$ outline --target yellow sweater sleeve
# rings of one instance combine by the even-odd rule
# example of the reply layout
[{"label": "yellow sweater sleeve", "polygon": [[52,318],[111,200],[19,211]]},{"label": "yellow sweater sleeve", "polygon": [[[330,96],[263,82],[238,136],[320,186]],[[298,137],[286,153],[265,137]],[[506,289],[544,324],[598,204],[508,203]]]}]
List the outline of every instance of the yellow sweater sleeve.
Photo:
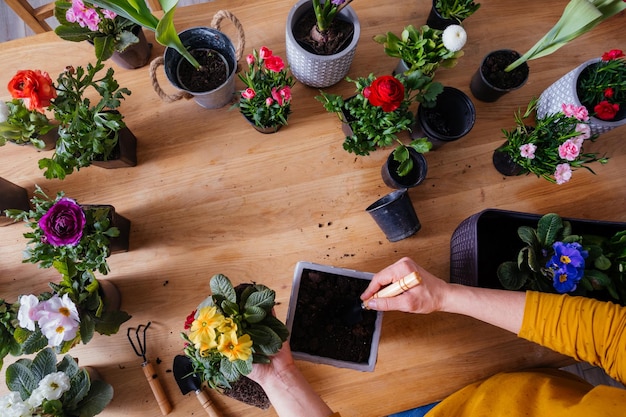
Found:
[{"label": "yellow sweater sleeve", "polygon": [[585,361],[602,368],[611,376],[621,382],[626,382],[626,308],[609,302],[603,302],[588,298],[535,292],[527,292],[524,317],[519,336],[547,347],[581,361]]}]

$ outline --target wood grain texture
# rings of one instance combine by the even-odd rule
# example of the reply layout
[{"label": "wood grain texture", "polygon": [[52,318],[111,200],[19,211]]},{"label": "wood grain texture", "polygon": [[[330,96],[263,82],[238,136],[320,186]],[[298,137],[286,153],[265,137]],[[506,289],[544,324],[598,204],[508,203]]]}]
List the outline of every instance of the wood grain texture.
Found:
[{"label": "wood grain texture", "polygon": [[[247,124],[236,109],[205,110],[191,101],[163,104],[151,87],[147,68],[125,71],[114,66],[119,83],[133,91],[121,107],[126,123],[138,139],[138,167],[113,170],[88,167],[62,180],[45,180],[36,163],[45,154],[10,144],[0,149],[0,176],[32,191],[36,183],[53,196],[59,189],[82,203],[108,203],[131,221],[131,251],[110,257],[111,274],[104,278],[115,283],[122,292],[122,308],[134,316],[116,336],[96,336],[89,344],[70,351],[85,365],[94,366],[115,389],[115,398],[101,416],[149,417],[160,412],[125,334],[126,328],[153,321],[147,335],[147,350],[173,407],[172,416],[202,415],[203,411],[193,395],[182,396],[171,374],[172,359],[182,350],[181,332],[186,315],[209,294],[209,278],[221,272],[237,283],[257,280],[277,290],[277,317],[285,320],[295,263],[302,260],[372,272],[378,271],[403,256],[410,256],[444,280],[449,280],[450,237],[461,220],[488,207],[537,213],[556,212],[563,216],[626,222],[624,127],[601,136],[592,149],[612,156],[608,165],[594,167],[597,175],[577,170],[571,182],[560,187],[531,176],[510,178],[499,175],[490,162],[493,150],[504,141],[501,129],[514,127],[513,113],[579,63],[624,44],[626,17],[621,14],[553,54],[530,63],[531,75],[527,85],[491,104],[474,100],[478,119],[470,134],[427,155],[429,167],[426,181],[409,192],[423,227],[414,237],[390,244],[364,209],[390,190],[382,182],[379,169],[391,150],[380,150],[362,158],[343,151],[340,123],[313,98],[320,92],[297,83],[293,90],[293,113],[287,126],[274,135],[260,135]],[[570,360],[481,322],[449,314],[418,316],[393,312],[385,314],[376,372],[363,373],[300,361],[298,365],[320,395],[345,417],[377,417],[441,399],[469,383],[499,372],[538,366],[564,366]],[[523,3],[483,0],[481,9],[464,24],[470,38],[457,68],[440,70],[436,79],[469,94],[469,80],[487,51],[509,47],[523,52],[555,23],[566,2],[530,0]],[[293,1],[269,0],[261,6],[244,0],[218,1],[177,9],[175,20],[178,29],[209,24],[216,11],[227,8],[239,18],[246,32],[246,54],[264,45],[285,57],[285,21]],[[371,37],[425,22],[431,1],[395,2],[391,8],[370,0],[360,0],[352,3],[361,21],[361,37],[349,77],[390,74],[396,64]],[[91,45],[68,43],[51,33],[0,43],[2,86],[18,69],[37,68],[56,76],[66,65],[83,65],[95,59]],[[24,292],[45,290],[48,281],[57,279],[55,272],[20,263],[26,227],[15,225],[0,229],[0,285],[2,297],[12,300]],[[228,417],[261,415],[260,411],[211,392],[217,407]],[[347,96],[353,92],[353,85],[344,81],[326,90]],[[0,376],[0,393],[6,393],[3,371]],[[231,37],[235,33],[225,22],[223,30]],[[155,43],[153,58],[164,50]],[[161,73],[164,89],[171,88]],[[3,88],[0,99],[9,98]],[[272,409],[262,415],[276,416]]]}]

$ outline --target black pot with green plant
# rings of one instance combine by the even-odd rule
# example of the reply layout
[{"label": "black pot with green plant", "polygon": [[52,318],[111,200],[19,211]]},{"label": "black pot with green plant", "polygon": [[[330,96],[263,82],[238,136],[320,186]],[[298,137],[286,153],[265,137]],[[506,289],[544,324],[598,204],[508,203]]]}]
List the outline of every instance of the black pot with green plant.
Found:
[{"label": "black pot with green plant", "polygon": [[480,3],[476,3],[472,0],[433,0],[431,9],[426,23],[431,27],[442,30],[451,25],[455,24],[459,24],[474,13],[480,8]]}]

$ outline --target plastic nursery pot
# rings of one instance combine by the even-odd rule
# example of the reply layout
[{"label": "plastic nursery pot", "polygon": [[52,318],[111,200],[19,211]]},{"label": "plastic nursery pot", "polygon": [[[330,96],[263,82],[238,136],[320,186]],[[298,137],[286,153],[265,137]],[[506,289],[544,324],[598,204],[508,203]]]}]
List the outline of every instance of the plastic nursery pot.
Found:
[{"label": "plastic nursery pot", "polygon": [[474,97],[485,102],[493,102],[500,98],[502,95],[520,88],[525,84],[528,79],[529,73],[529,68],[526,62],[510,72],[504,72],[505,68],[516,60],[521,56],[517,51],[505,49],[490,52],[484,57],[479,67],[473,76],[470,83],[470,89]]},{"label": "plastic nursery pot", "polygon": [[446,143],[456,141],[469,133],[475,123],[476,115],[475,108],[470,98],[464,92],[452,87],[444,87],[443,91],[437,98],[435,106],[431,108],[427,108],[421,105],[418,108],[414,131],[411,136],[414,138],[426,136],[431,141],[434,149]]},{"label": "plastic nursery pot", "polygon": [[399,189],[385,196],[368,206],[366,210],[373,218],[390,242],[396,242],[411,236],[421,229],[421,225],[418,218],[408,193],[408,189]]},{"label": "plastic nursery pot", "polygon": [[498,172],[506,176],[515,176],[520,175],[526,172],[524,168],[515,162],[508,153],[502,151],[500,147],[493,151],[492,161],[494,166]]},{"label": "plastic nursery pot", "polygon": [[111,57],[112,61],[122,68],[127,69],[136,69],[145,66],[150,61],[152,46],[152,44],[148,42],[141,26],[137,25],[132,28],[132,33],[139,38],[138,42],[129,46],[122,52],[115,51]]},{"label": "plastic nursery pot", "polygon": [[409,146],[408,148],[410,157],[413,161],[413,168],[406,176],[401,176],[396,172],[400,164],[394,158],[393,151],[389,156],[381,168],[381,174],[383,181],[388,187],[397,189],[412,188],[422,183],[426,177],[427,171],[427,162],[425,156]]},{"label": "plastic nursery pot", "polygon": [[292,73],[298,81],[310,87],[325,88],[333,85],[344,79],[349,70],[355,54],[360,35],[360,21],[351,6],[344,7],[337,16],[337,19],[353,24],[353,30],[351,38],[344,43],[345,48],[332,55],[319,55],[303,47],[298,41],[295,31],[305,27],[302,20],[310,13],[311,18],[315,19],[311,0],[300,0],[289,11],[286,24],[286,57]]},{"label": "plastic nursery pot", "polygon": [[31,210],[27,191],[23,188],[0,177],[0,226],[6,226],[15,222],[11,219],[6,217],[4,211],[8,209],[17,209],[25,211]]},{"label": "plastic nursery pot", "polygon": [[435,29],[444,30],[450,25],[459,24],[460,22],[454,19],[447,19],[443,17],[436,8],[436,4],[437,0],[433,0],[430,12],[426,22],[428,26]]}]

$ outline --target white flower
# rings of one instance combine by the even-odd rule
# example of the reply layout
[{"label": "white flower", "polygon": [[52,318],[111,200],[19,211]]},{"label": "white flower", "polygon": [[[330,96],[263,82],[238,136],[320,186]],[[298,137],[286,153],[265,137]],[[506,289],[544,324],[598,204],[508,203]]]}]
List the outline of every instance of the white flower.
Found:
[{"label": "white flower", "polygon": [[31,417],[32,413],[31,409],[27,403],[23,402],[18,392],[11,392],[8,394],[0,397],[0,415],[3,417]]},{"label": "white flower", "polygon": [[41,390],[43,397],[47,400],[56,400],[60,398],[70,387],[70,380],[68,376],[63,372],[56,372],[47,375],[40,381],[38,387],[35,391]]},{"label": "white flower", "polygon": [[9,109],[5,102],[4,101],[0,101],[0,123],[5,122],[7,119],[8,121],[9,113]]},{"label": "white flower", "polygon": [[40,406],[43,402],[45,398],[44,394],[44,390],[40,387],[39,387],[32,391],[32,392],[30,396],[26,401],[27,404],[33,409],[35,409]]},{"label": "white flower", "polygon": [[67,294],[60,298],[55,294],[48,300],[42,302],[42,308],[39,315],[39,325],[43,334],[47,337],[50,345],[55,346],[59,346],[62,342],[71,340],[75,337],[79,327],[80,320],[76,307]]},{"label": "white flower", "polygon": [[39,307],[38,309],[39,300],[36,296],[32,295],[22,295],[19,300],[20,306],[18,313],[19,326],[27,329],[31,331],[35,331],[35,323],[38,319],[38,315]]},{"label": "white flower", "polygon": [[466,43],[467,37],[466,31],[459,25],[449,25],[443,32],[442,36],[442,40],[444,45],[449,51],[454,52],[460,51]]}]

